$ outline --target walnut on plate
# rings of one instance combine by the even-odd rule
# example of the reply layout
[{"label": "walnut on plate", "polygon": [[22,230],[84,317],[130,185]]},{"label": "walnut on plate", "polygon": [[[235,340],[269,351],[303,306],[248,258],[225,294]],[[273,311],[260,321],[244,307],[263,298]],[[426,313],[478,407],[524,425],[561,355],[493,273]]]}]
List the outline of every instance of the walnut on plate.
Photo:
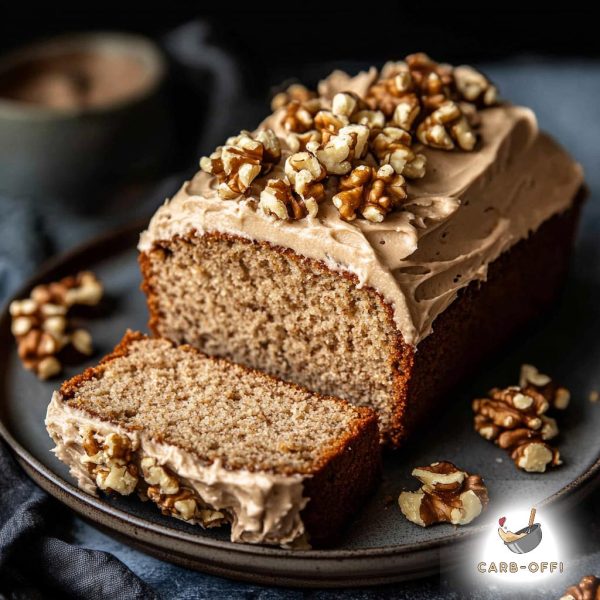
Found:
[{"label": "walnut on plate", "polygon": [[432,463],[428,466],[415,468],[412,473],[422,484],[419,490],[412,492],[406,491],[401,493],[398,500],[401,511],[408,520],[423,527],[429,526],[437,523],[451,523],[457,525],[465,525],[471,522],[480,515],[487,505],[489,500],[487,489],[482,479],[479,475],[470,474],[460,469],[450,462],[445,461]]},{"label": "walnut on plate", "polygon": [[339,191],[333,196],[332,201],[339,211],[341,218],[347,221],[353,221],[358,214],[372,222],[381,222],[388,213],[400,207],[407,198],[406,184],[402,176],[395,173],[391,165],[384,165],[378,168],[366,165],[358,165],[346,176],[341,178],[339,184]]},{"label": "walnut on plate", "polygon": [[74,306],[95,306],[100,302],[103,294],[103,287],[93,273],[85,271],[73,276],[65,277],[59,281],[36,286],[32,289],[29,298],[13,301],[8,308],[12,318],[11,329],[17,343],[17,352],[25,368],[34,372],[41,379],[48,379],[60,373],[63,368],[58,356],[64,349],[73,348],[79,355],[88,356],[93,353],[92,338],[88,331],[81,328],[73,327],[68,313]]},{"label": "walnut on plate", "polygon": [[495,388],[490,391],[487,398],[475,399],[472,404],[474,414],[474,427],[479,434],[507,451],[517,467],[528,472],[545,472],[548,466],[557,466],[561,464],[560,452],[548,443],[557,436],[559,432],[556,420],[545,413],[551,408],[562,410],[567,407],[569,394],[566,389],[556,385],[546,375],[540,374],[532,365],[523,365],[521,372],[521,385],[501,389]]},{"label": "walnut on plate", "polygon": [[264,129],[254,134],[243,130],[238,136],[229,138],[224,146],[220,147],[208,157],[203,157],[200,161],[200,166],[202,170],[215,176],[219,182],[218,191],[219,196],[224,199],[235,199],[246,193],[256,177],[268,173],[271,169],[281,158],[281,151],[278,138],[272,130]]}]

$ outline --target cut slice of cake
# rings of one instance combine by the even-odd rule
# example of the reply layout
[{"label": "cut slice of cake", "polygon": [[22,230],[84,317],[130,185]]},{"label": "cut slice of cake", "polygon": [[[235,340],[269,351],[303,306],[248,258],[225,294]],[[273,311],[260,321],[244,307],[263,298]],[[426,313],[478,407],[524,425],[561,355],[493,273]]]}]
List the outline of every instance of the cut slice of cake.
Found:
[{"label": "cut slice of cake", "polygon": [[93,495],[97,489],[127,495],[137,492],[155,502],[164,513],[207,528],[229,522],[233,541],[291,546],[307,541],[313,545],[330,544],[373,488],[379,474],[380,456],[376,415],[368,408],[357,408],[340,399],[316,395],[300,387],[222,360],[208,357],[189,346],[174,346],[171,342],[128,332],[116,349],[97,366],[65,382],[54,395],[47,411],[46,428],[56,444],[55,455],[69,466],[80,487]]},{"label": "cut slice of cake", "polygon": [[337,71],[319,85],[318,95],[296,85],[276,98],[275,110],[254,133],[243,132],[200,162],[202,170],[156,213],[138,244],[152,332],[295,382],[323,394],[330,394],[376,409],[384,442],[397,446],[419,421],[435,413],[441,397],[480,361],[550,303],[559,289],[567,266],[580,208],[582,169],[555,141],[540,131],[531,109],[498,103],[494,86],[473,68],[443,66],[420,54],[353,77]]}]

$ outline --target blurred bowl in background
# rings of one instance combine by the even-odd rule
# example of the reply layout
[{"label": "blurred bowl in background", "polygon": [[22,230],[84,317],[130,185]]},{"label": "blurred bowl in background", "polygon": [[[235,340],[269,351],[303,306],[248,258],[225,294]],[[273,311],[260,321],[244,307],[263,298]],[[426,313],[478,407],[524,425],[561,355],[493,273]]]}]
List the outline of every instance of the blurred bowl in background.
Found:
[{"label": "blurred bowl in background", "polygon": [[0,57],[0,193],[63,201],[71,204],[78,198],[81,209],[90,196],[82,193],[108,188],[123,178],[160,169],[168,159],[171,134],[170,120],[163,94],[167,71],[165,59],[156,45],[144,37],[124,33],[103,32],[71,34],[34,44]]}]

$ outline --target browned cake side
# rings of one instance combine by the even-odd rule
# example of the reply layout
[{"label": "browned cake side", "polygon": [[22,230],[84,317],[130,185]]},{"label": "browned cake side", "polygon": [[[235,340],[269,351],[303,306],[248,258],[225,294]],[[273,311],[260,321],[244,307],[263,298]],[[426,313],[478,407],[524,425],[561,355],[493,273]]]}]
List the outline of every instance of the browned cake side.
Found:
[{"label": "browned cake side", "polygon": [[65,382],[60,389],[60,400],[70,407],[128,430],[141,432],[150,438],[181,449],[195,457],[199,464],[210,465],[217,459],[226,469],[288,476],[305,475],[303,497],[310,499],[300,515],[312,545],[327,545],[335,541],[345,523],[356,513],[376,482],[380,471],[380,451],[376,417],[370,409],[353,407],[343,400],[318,395],[300,387],[220,359],[208,357],[189,346],[176,347],[169,341],[149,338],[138,333],[128,332],[118,346],[96,366]]},{"label": "browned cake side", "polygon": [[422,341],[417,351],[404,343],[393,321],[391,308],[373,288],[357,288],[355,275],[334,273],[322,263],[301,257],[290,250],[217,233],[156,243],[152,251],[139,255],[150,314],[150,328],[154,333],[179,342],[187,342],[212,355],[223,356],[323,393],[342,397],[355,404],[370,406],[378,412],[383,440],[393,446],[399,445],[438,398],[530,319],[544,310],[556,295],[567,266],[581,202],[577,201],[571,209],[548,220],[530,237],[521,241],[490,265],[486,283],[472,282],[433,324],[433,333]]}]

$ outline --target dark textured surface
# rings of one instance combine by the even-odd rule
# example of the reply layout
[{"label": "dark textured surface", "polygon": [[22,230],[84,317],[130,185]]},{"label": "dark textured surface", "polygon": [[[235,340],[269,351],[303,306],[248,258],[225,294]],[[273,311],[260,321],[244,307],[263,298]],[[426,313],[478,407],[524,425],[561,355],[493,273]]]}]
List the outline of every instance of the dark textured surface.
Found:
[{"label": "dark textured surface", "polygon": [[[526,360],[540,365],[577,391],[579,401],[585,401],[590,389],[600,389],[600,376],[596,368],[600,361],[600,317],[597,306],[600,288],[600,210],[597,204],[600,181],[598,141],[600,134],[600,106],[596,100],[600,89],[600,63],[593,61],[544,61],[522,58],[493,65],[487,70],[500,86],[504,96],[535,109],[542,126],[558,138],[584,166],[591,195],[585,209],[573,267],[563,300],[544,323],[515,342],[514,348],[495,364],[482,370],[479,380],[480,386],[512,380],[520,362]],[[200,574],[153,559],[106,536],[78,519],[65,523],[66,534],[77,544],[113,552],[166,597],[181,598],[341,598],[463,598],[468,594],[459,589],[455,578],[447,575],[373,590],[358,590],[354,592],[305,592],[242,584]],[[130,218],[140,206],[123,211],[115,203],[112,217],[102,219],[83,217],[66,217],[58,211],[49,211],[20,202],[1,201],[0,295],[4,297],[48,252],[63,249],[89,237],[94,232]],[[571,525],[572,537],[576,542],[569,568],[569,584],[588,573],[598,573],[600,566],[600,495],[597,491],[592,497],[563,516]],[[521,592],[520,597],[543,598],[559,597],[564,589],[549,591],[536,588]],[[475,598],[495,598],[501,595],[499,589],[486,586],[479,589],[471,589],[469,595]],[[156,204],[175,187],[172,183],[156,196]],[[105,338],[99,332],[101,344],[111,342]],[[454,440],[455,447],[460,446],[460,440]],[[134,300],[124,298],[126,305]],[[440,418],[437,427],[444,428]]]}]

